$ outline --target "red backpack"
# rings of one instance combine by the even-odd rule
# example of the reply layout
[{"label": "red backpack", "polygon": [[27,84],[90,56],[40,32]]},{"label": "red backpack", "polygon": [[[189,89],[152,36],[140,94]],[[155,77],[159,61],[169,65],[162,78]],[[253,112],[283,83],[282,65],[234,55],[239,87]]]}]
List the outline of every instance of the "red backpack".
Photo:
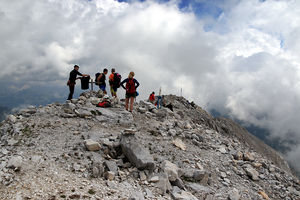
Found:
[{"label": "red backpack", "polygon": [[104,108],[108,107],[112,107],[111,103],[107,101],[102,101],[104,102],[100,102],[95,106],[99,107],[103,107]]},{"label": "red backpack", "polygon": [[134,79],[132,78],[133,79],[128,79],[128,82],[126,84],[126,92],[132,94],[136,92],[135,83],[134,84]]}]

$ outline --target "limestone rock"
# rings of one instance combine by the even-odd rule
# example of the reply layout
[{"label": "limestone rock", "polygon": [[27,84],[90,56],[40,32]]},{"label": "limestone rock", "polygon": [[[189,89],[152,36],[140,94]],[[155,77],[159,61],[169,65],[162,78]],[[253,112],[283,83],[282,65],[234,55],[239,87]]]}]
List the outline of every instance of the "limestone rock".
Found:
[{"label": "limestone rock", "polygon": [[129,199],[130,200],[144,200],[144,196],[142,192],[138,191],[136,191],[132,193]]},{"label": "limestone rock", "polygon": [[248,152],[245,152],[243,155],[244,160],[247,161],[252,161],[250,162],[254,161],[254,157],[252,153]]},{"label": "limestone rock", "polygon": [[6,120],[12,123],[16,123],[17,119],[14,115],[8,115],[6,118]]},{"label": "limestone rock", "polygon": [[111,171],[109,171],[105,172],[105,175],[104,175],[106,179],[110,181],[114,180],[115,176],[115,173]]},{"label": "limestone rock", "polygon": [[182,141],[181,139],[177,138],[175,140],[174,139],[172,143],[177,147],[180,148],[180,149],[185,151],[186,150],[186,146]]},{"label": "limestone rock", "polygon": [[255,181],[259,180],[259,174],[255,169],[248,167],[245,169],[245,171],[250,178]]},{"label": "limestone rock", "polygon": [[228,199],[231,200],[239,200],[241,197],[239,191],[235,188],[231,190],[230,190],[228,194]]},{"label": "limestone rock", "polygon": [[111,161],[106,160],[104,163],[104,164],[108,169],[110,171],[114,172],[116,175],[118,171],[118,167],[116,163],[117,162]]},{"label": "limestone rock", "polygon": [[190,193],[185,191],[182,191],[178,193],[172,193],[172,198],[173,196],[174,200],[198,200],[195,196]]},{"label": "limestone rock", "polygon": [[146,109],[142,107],[138,107],[138,109],[137,110],[141,113],[143,114],[147,112],[147,109]]},{"label": "limestone rock", "polygon": [[7,166],[8,168],[12,168],[17,171],[21,169],[23,162],[23,158],[20,156],[14,156],[8,161]]},{"label": "limestone rock", "polygon": [[81,96],[77,99],[80,101],[86,101],[88,99],[86,97],[82,95],[83,96]]},{"label": "limestone rock", "polygon": [[260,190],[258,193],[264,198],[262,199],[269,200],[270,199],[266,193],[264,191]]},{"label": "limestone rock", "polygon": [[241,151],[237,151],[233,153],[233,156],[235,160],[242,160],[243,158],[243,153]]},{"label": "limestone rock", "polygon": [[157,192],[162,195],[166,195],[167,191],[170,191],[171,190],[171,186],[169,181],[167,175],[162,175],[161,177],[160,175],[159,182],[157,184]]},{"label": "limestone rock", "polygon": [[155,167],[155,163],[153,158],[149,151],[141,146],[135,137],[133,136],[122,135],[121,142],[120,142],[122,150],[125,156],[129,159],[131,163],[139,169],[148,169],[149,171],[153,171]]},{"label": "limestone rock", "polygon": [[193,192],[197,193],[208,194],[212,192],[213,191],[209,188],[205,186],[201,185],[197,183],[189,183],[187,184],[187,188],[188,188]]},{"label": "limestone rock", "polygon": [[162,168],[164,172],[168,175],[168,179],[171,181],[176,181],[177,178],[178,180],[178,169],[177,165],[174,164],[166,160],[167,161],[164,161],[162,165],[164,166]]},{"label": "limestone rock", "polygon": [[204,170],[200,171],[202,170],[195,170],[193,174],[193,178],[195,181],[199,181],[202,185],[207,185],[208,180],[209,176],[209,174]]},{"label": "limestone rock", "polygon": [[153,182],[154,183],[159,182],[159,180],[160,180],[158,176],[156,176],[152,177],[149,181],[149,182]]},{"label": "limestone rock", "polygon": [[90,117],[94,116],[93,115],[90,111],[82,109],[79,109],[75,111],[78,116],[82,118]]},{"label": "limestone rock", "polygon": [[97,151],[101,149],[101,147],[99,143],[95,141],[92,140],[92,139],[88,139],[84,141],[85,143],[86,148],[90,151]]},{"label": "limestone rock", "polygon": [[90,99],[89,97],[89,102],[94,105],[96,105],[100,102],[100,98],[95,97],[91,97]]}]

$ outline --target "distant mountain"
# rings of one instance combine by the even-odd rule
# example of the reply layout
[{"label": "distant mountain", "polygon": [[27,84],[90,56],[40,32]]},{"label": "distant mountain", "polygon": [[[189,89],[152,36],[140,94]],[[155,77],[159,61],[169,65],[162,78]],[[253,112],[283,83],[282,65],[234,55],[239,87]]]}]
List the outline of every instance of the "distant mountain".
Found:
[{"label": "distant mountain", "polygon": [[13,108],[17,107],[21,105],[45,105],[54,102],[59,101],[57,102],[62,102],[66,99],[68,91],[66,91],[66,88],[56,88],[48,86],[41,87],[37,86],[31,88],[19,91],[16,91],[8,90],[0,92],[0,96],[1,106],[9,107]]},{"label": "distant mountain", "polygon": [[0,121],[4,120],[5,119],[5,115],[10,112],[10,109],[6,107],[0,106]]},{"label": "distant mountain", "polygon": [[[277,151],[282,154],[286,154],[287,152],[291,151],[291,147],[296,146],[297,142],[291,139],[280,140],[275,138],[271,138],[270,135],[270,131],[264,128],[259,127],[252,124],[246,123],[240,120],[234,119],[234,121],[245,128],[248,132],[257,137],[261,140],[266,144],[270,146]],[[222,117],[229,118],[231,117],[227,115],[223,115],[217,111],[213,109],[209,112],[215,117]],[[300,172],[291,165],[292,170],[295,172],[298,177],[300,177]],[[288,146],[285,144],[289,144]]]}]

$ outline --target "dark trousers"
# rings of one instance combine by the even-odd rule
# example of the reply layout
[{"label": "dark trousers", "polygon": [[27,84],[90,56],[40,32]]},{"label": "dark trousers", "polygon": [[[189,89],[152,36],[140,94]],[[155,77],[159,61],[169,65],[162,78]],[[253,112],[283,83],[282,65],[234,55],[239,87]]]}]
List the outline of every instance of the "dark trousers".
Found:
[{"label": "dark trousers", "polygon": [[70,84],[69,87],[70,92],[68,98],[68,100],[71,100],[73,97],[75,85],[74,84]]}]

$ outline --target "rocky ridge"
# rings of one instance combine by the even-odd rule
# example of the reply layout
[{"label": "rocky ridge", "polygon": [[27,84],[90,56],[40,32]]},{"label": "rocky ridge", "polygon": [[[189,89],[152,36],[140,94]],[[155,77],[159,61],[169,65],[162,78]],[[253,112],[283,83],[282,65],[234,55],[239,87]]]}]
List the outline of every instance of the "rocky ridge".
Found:
[{"label": "rocky ridge", "polygon": [[197,105],[189,103],[186,99],[172,95],[165,96],[166,104],[173,104],[173,111],[165,107],[157,110],[150,102],[142,101],[135,104],[135,109],[132,114],[124,109],[124,102],[113,102],[113,108],[99,108],[95,106],[104,95],[100,92],[85,92],[77,99],[73,99],[63,104],[55,103],[42,107],[31,106],[7,117],[0,125],[0,199],[146,199],[210,200],[219,199],[228,199],[232,200],[245,199],[300,199],[300,189],[299,180],[291,174],[290,170],[284,159],[271,148],[260,141],[234,122],[228,119],[215,119]]}]

